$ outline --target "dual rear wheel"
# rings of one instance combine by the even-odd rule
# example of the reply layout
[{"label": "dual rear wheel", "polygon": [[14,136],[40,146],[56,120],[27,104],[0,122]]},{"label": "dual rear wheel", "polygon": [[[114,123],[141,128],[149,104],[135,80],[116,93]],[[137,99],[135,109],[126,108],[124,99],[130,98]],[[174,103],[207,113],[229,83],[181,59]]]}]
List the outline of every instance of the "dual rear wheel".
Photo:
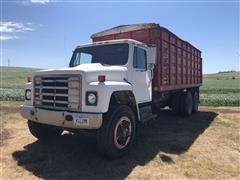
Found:
[{"label": "dual rear wheel", "polygon": [[173,94],[171,98],[170,106],[173,112],[178,115],[185,116],[183,117],[189,116],[193,113],[195,113],[198,111],[199,99],[199,95],[197,91],[192,91],[194,92],[188,91],[185,92]]}]

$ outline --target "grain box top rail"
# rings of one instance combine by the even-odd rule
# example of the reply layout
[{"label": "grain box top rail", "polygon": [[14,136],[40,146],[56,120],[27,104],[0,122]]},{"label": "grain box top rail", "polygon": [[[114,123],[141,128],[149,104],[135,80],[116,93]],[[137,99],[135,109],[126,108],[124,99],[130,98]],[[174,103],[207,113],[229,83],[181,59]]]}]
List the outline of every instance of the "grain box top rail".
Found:
[{"label": "grain box top rail", "polygon": [[137,24],[123,25],[117,26],[113,28],[112,28],[92,34],[91,38],[93,39],[96,38],[106,36],[117,34],[133,31],[136,31],[146,29],[155,29],[153,28],[159,29],[163,29],[179,39],[190,45],[194,48],[200,52],[202,52],[201,51],[190,43],[178,37],[178,36],[167,29],[163,27],[158,24],[154,23],[139,23],[141,24]]}]

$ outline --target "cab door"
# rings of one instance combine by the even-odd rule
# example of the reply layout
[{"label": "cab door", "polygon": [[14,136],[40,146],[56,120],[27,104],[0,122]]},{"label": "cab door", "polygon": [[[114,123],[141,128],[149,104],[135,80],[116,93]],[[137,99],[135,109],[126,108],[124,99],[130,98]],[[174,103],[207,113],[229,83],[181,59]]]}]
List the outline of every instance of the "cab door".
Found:
[{"label": "cab door", "polygon": [[133,57],[132,76],[132,80],[131,82],[133,86],[133,90],[137,103],[141,103],[148,102],[152,100],[152,85],[151,70],[152,69],[148,70],[147,65],[147,52],[145,48],[135,46],[134,48]]}]

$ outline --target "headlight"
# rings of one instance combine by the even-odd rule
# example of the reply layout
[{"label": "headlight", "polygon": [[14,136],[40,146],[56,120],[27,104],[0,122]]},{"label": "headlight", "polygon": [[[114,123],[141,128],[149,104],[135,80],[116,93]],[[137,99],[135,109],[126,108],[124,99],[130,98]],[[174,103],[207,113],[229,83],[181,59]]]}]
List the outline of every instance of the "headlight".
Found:
[{"label": "headlight", "polygon": [[25,100],[31,100],[31,90],[29,89],[28,88],[25,92]]},{"label": "headlight", "polygon": [[97,105],[97,92],[87,92],[86,95],[86,105]]}]

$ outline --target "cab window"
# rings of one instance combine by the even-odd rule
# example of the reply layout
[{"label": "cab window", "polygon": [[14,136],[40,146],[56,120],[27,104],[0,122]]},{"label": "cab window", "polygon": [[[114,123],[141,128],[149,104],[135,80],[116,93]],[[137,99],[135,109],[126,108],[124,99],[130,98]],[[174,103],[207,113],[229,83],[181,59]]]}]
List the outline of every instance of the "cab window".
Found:
[{"label": "cab window", "polygon": [[141,48],[135,47],[134,50],[133,65],[134,68],[138,69],[142,69],[146,70],[146,52],[145,50]]}]

